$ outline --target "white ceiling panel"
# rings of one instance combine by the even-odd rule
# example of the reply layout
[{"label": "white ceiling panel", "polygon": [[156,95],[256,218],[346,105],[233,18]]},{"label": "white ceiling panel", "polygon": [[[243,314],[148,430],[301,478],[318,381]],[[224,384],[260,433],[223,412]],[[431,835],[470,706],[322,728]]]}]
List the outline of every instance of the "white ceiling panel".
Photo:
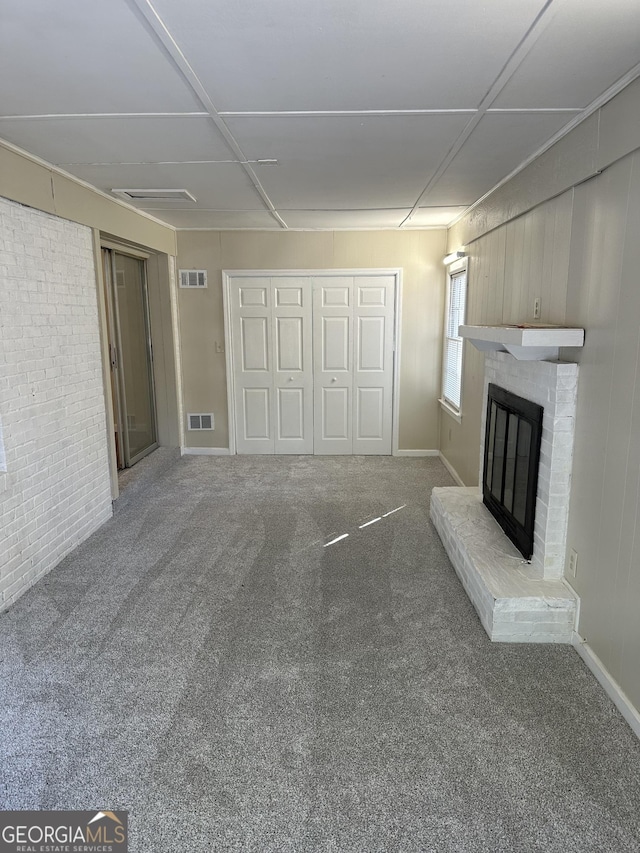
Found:
[{"label": "white ceiling panel", "polygon": [[121,165],[68,167],[67,171],[106,192],[114,188],[174,188],[186,189],[198,199],[196,203],[186,201],[134,200],[130,201],[135,207],[174,210],[183,209],[192,210],[200,208],[212,209],[249,210],[263,207],[261,199],[241,166],[233,164],[183,164],[179,165],[153,165],[137,166]]},{"label": "white ceiling panel", "polygon": [[490,113],[485,115],[444,174],[430,191],[420,202],[424,205],[470,205],[537,150],[572,118],[572,113],[524,113]]},{"label": "white ceiling panel", "polygon": [[409,213],[411,209],[378,210],[321,210],[317,211],[305,210],[280,210],[279,212],[289,228],[298,229],[346,230],[361,229],[397,228]]},{"label": "white ceiling panel", "polygon": [[450,206],[448,207],[422,207],[417,209],[406,226],[415,228],[428,227],[446,227],[465,210],[465,206]]},{"label": "white ceiling panel", "polygon": [[275,218],[266,211],[220,211],[196,210],[192,211],[182,210],[169,211],[165,210],[150,210],[149,212],[177,228],[184,229],[209,228],[218,230],[253,229],[267,229],[281,230],[281,226]]},{"label": "white ceiling panel", "polygon": [[[273,228],[279,221],[267,211],[272,204],[290,228],[397,228],[418,201],[419,205],[405,227],[443,227],[523,164],[595,99],[620,80],[631,80],[640,64],[640,0],[373,0],[215,0],[6,0],[0,17],[0,137],[108,192],[113,188],[188,190],[198,201],[137,200],[134,204],[181,228]],[[275,158],[279,165],[256,164]]]},{"label": "white ceiling panel", "polygon": [[259,117],[236,117],[227,119],[227,123],[249,159],[276,158],[280,165],[256,167],[258,178],[276,206],[291,209],[325,209],[386,208],[411,206],[449,148],[470,119],[467,114],[423,116]]},{"label": "white ceiling panel", "polygon": [[202,106],[125,0],[98,2],[94,0],[22,0],[2,3],[0,35],[0,115],[32,115],[60,113],[131,112],[163,112],[201,110]]},{"label": "white ceiling panel", "polygon": [[209,117],[130,117],[126,118],[82,118],[25,120],[0,118],[0,137],[43,158],[52,163],[65,166],[71,164],[112,163],[116,157],[118,162],[135,163],[146,163],[162,161],[227,160],[235,159],[223,138]]},{"label": "white ceiling panel", "polygon": [[398,0],[389,3],[365,0],[316,0],[312,3],[295,0],[250,0],[212,3],[208,0],[154,0],[154,5],[208,91],[217,109],[240,111],[270,110],[403,109],[475,108],[544,4],[542,0],[494,0],[484,3],[455,0]]},{"label": "white ceiling panel", "polygon": [[584,108],[611,86],[633,66],[640,62],[640,0],[565,0],[552,9],[552,18],[547,27],[493,105],[504,108],[540,108],[565,107]]}]

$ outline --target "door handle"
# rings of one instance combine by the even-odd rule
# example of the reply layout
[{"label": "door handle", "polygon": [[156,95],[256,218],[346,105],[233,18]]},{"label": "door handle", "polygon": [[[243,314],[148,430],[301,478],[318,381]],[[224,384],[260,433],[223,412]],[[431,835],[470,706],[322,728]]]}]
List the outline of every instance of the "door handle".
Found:
[{"label": "door handle", "polygon": [[333,377],[331,381],[334,382],[338,381],[337,380],[337,377]]},{"label": "door handle", "polygon": [[294,381],[294,377],[292,376],[290,376],[288,381],[290,382]]}]

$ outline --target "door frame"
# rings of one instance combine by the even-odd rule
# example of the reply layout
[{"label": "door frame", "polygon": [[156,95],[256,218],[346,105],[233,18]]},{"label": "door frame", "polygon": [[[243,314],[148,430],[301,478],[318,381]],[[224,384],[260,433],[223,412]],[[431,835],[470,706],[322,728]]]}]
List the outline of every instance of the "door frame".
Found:
[{"label": "door frame", "polygon": [[344,276],[362,276],[391,275],[395,277],[394,300],[392,418],[392,456],[398,455],[399,447],[399,388],[401,345],[402,268],[358,268],[354,269],[302,269],[268,270],[259,269],[247,270],[222,270],[223,309],[224,317],[228,423],[229,435],[229,453],[234,456],[237,452],[236,442],[235,393],[235,379],[232,338],[230,287],[231,279],[235,277],[288,277],[325,278]]},{"label": "door frame", "polygon": [[[118,422],[118,429],[121,443],[120,452],[115,448],[118,470],[121,456],[123,468],[131,467],[159,447],[153,345],[151,334],[151,325],[147,265],[150,255],[146,252],[106,240],[101,240],[101,257],[107,252],[110,269],[110,275],[104,278],[111,369],[116,371],[114,384],[116,393],[113,402],[114,417]],[[133,456],[130,453],[128,430],[126,420],[127,411],[122,356],[121,325],[120,309],[118,304],[117,281],[115,266],[115,254],[129,257],[142,262],[143,311],[145,330],[145,342],[149,360],[148,365],[148,373],[150,396],[150,411],[155,439],[148,447]],[[115,366],[111,350],[112,345],[115,349]]]}]

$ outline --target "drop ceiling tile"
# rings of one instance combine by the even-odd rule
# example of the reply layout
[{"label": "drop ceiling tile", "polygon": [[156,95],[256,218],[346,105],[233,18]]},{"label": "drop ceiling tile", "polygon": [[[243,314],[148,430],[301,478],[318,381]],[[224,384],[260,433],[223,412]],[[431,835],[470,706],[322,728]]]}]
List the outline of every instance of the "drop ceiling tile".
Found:
[{"label": "drop ceiling tile", "polygon": [[542,0],[494,0],[490,3],[472,3],[467,0],[406,0],[382,3],[369,0],[320,0],[310,3],[288,0],[227,2],[155,0],[154,5],[220,110],[324,110],[472,108],[476,107],[543,5]]},{"label": "drop ceiling tile", "polygon": [[216,160],[236,160],[223,138],[209,117],[138,117],[125,118],[82,118],[26,120],[0,118],[0,137],[52,163],[65,167],[69,164],[148,163],[163,161]]},{"label": "drop ceiling tile", "polygon": [[640,61],[640,3],[636,0],[566,0],[551,9],[551,21],[492,106],[506,108],[544,108],[563,107],[584,108]]},{"label": "drop ceiling tile", "polygon": [[209,229],[224,230],[247,229],[282,230],[282,227],[274,217],[265,210],[259,211],[219,211],[197,210],[190,211],[182,210],[148,210],[152,215],[180,229]]},{"label": "drop ceiling tile", "polygon": [[325,230],[394,228],[398,228],[410,211],[409,207],[408,209],[380,210],[324,210],[320,211],[304,210],[278,210],[281,216],[289,228],[296,229],[321,229]]},{"label": "drop ceiling tile", "polygon": [[466,209],[464,206],[446,206],[442,207],[420,207],[414,213],[411,219],[404,227],[411,228],[442,227],[446,227]]},{"label": "drop ceiling tile", "polygon": [[566,124],[573,114],[561,113],[490,113],[485,115],[444,174],[420,203],[425,206],[452,205],[468,206],[493,187],[537,150],[551,137]]},{"label": "drop ceiling tile", "polygon": [[46,0],[24,0],[3,4],[0,32],[0,115],[115,112],[161,112],[202,110],[202,106],[151,35],[147,27],[126,2],[88,2],[84,0],[65,0],[61,2]]},{"label": "drop ceiling tile", "polygon": [[290,209],[338,209],[411,207],[451,145],[468,122],[469,115],[401,116],[259,117],[234,117],[226,120],[248,159],[276,158],[280,165],[256,167],[256,174],[275,206]]},{"label": "drop ceiling tile", "polygon": [[196,203],[187,201],[133,200],[127,202],[142,209],[192,210],[200,208],[209,209],[249,210],[263,208],[262,201],[242,167],[235,164],[184,164],[180,165],[152,165],[134,166],[122,165],[70,167],[66,170],[107,193],[113,188],[163,188],[186,189],[197,198]]}]

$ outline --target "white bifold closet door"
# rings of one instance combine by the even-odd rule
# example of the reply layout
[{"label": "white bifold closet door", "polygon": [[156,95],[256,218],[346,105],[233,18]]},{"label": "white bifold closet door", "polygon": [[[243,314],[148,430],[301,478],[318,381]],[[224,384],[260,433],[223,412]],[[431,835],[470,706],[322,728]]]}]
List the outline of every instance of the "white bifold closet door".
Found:
[{"label": "white bifold closet door", "polygon": [[391,454],[392,442],[393,351],[395,306],[395,275],[276,276],[250,276],[229,276],[229,294],[234,380],[233,400],[236,428],[236,450],[242,454]]},{"label": "white bifold closet door", "polygon": [[314,337],[314,454],[351,454],[390,455],[392,446],[392,409],[395,276],[338,276],[314,279],[313,333]]},{"label": "white bifold closet door", "polygon": [[313,448],[312,299],[307,279],[256,277],[232,277],[230,281],[231,321],[234,368],[236,439],[237,452],[243,454],[313,454]]}]

